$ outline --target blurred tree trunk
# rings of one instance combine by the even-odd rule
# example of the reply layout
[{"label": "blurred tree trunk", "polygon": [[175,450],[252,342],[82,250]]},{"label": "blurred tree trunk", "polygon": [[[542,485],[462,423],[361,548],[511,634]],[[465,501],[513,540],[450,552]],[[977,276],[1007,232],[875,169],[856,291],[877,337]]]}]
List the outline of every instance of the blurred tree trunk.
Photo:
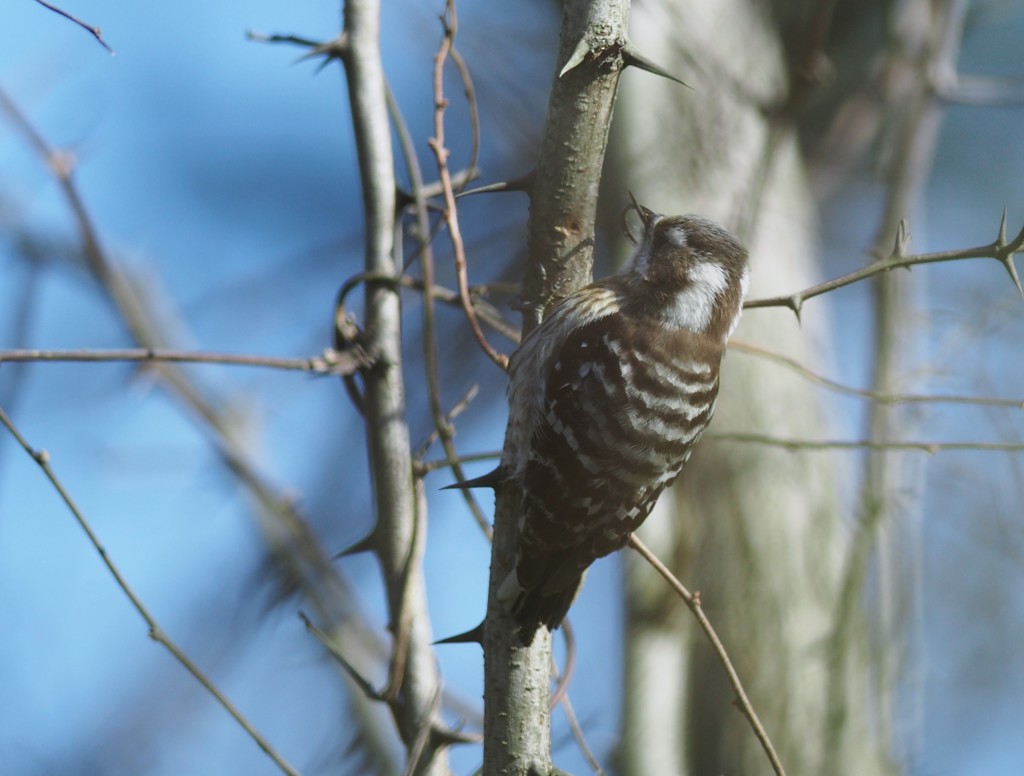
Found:
[{"label": "blurred tree trunk", "polygon": [[[870,723],[864,627],[859,614],[849,635],[847,661],[833,677],[829,646],[837,610],[843,560],[849,539],[838,510],[836,458],[820,452],[801,453],[705,439],[673,492],[666,494],[640,535],[691,587],[700,591],[706,612],[718,630],[789,774],[887,774],[887,734]],[[621,94],[612,141],[617,189],[629,187],[643,203],[662,213],[698,212],[725,224],[747,242],[752,258],[752,297],[795,292],[818,279],[814,251],[815,215],[798,146],[780,108],[790,94],[790,75],[769,4],[747,0],[647,0],[634,5],[631,35],[646,55],[694,87],[690,90],[643,73],[630,73]],[[771,771],[762,750],[737,708],[723,672],[685,608],[643,562],[631,554],[626,557],[628,606],[622,769],[623,774],[757,774]],[[826,438],[820,392],[776,366],[733,352],[726,359],[717,414],[710,432],[754,431],[787,438]],[[783,310],[749,310],[735,336],[822,369],[828,326],[823,299],[804,309],[801,324]]]}]

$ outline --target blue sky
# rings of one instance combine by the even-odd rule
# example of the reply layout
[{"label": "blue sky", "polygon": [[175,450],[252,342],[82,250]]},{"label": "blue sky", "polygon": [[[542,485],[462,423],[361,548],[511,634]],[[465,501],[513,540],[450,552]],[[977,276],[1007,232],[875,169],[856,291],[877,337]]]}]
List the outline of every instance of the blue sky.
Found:
[{"label": "blue sky", "polygon": [[[108,250],[152,290],[158,314],[184,347],[301,356],[316,354],[327,344],[335,289],[361,262],[358,177],[342,80],[337,68],[294,63],[300,50],[246,41],[246,30],[330,37],[338,32],[338,2],[95,3],[69,9],[100,26],[117,56],[108,56],[87,34],[31,2],[22,0],[0,10],[0,84],[53,145],[74,149],[79,185]],[[32,444],[44,449],[124,574],[162,625],[304,773],[330,772],[345,695],[318,644],[305,633],[291,603],[267,611],[267,588],[260,580],[261,540],[247,500],[223,473],[199,425],[182,413],[150,378],[127,365],[40,365],[26,369],[10,411]],[[0,772],[114,772],[114,762],[147,774],[275,773],[263,755],[167,654],[146,638],[146,629],[35,465],[5,440],[0,452]],[[1023,768],[1024,676],[1020,668],[1023,459],[951,452],[927,459],[922,642],[916,642],[906,708],[924,710],[909,756],[919,774],[1003,775]],[[204,366],[188,372],[235,414],[261,472],[297,496],[330,550],[342,549],[370,527],[361,432],[335,380]],[[483,114],[485,180],[498,180],[526,170],[544,110],[543,88],[553,64],[555,18],[545,9],[460,2],[461,49],[475,70]],[[916,250],[977,245],[993,239],[999,212],[1008,206],[1011,228],[1024,221],[1022,111],[956,107],[947,114],[922,224],[912,224]],[[930,390],[1023,397],[1024,308],[994,261],[913,271],[928,286]],[[49,349],[126,345],[124,329],[83,271],[59,259],[32,271],[5,238],[0,245],[0,345],[8,346],[20,305],[28,297],[29,344]],[[426,561],[436,631],[441,636],[470,627],[483,607],[488,550],[454,494],[435,492],[447,479],[431,475],[431,540]],[[615,740],[618,617],[603,603],[617,596],[618,566],[609,560],[595,566],[573,615],[587,637],[577,675],[609,677],[606,683],[577,682],[572,697],[596,751],[606,757]],[[46,169],[3,122],[0,126],[0,229],[74,246],[73,223]],[[386,3],[384,49],[388,74],[416,138],[430,134],[430,73],[440,2]],[[828,204],[823,215],[823,274],[833,274],[864,253],[877,213],[879,189],[867,174]],[[1018,69],[1024,13],[979,19],[966,40],[961,65],[968,72],[1010,74]],[[931,439],[1024,440],[1021,418],[991,411],[926,408],[921,434]],[[469,246],[497,273],[516,250],[493,236],[521,225],[526,200],[508,194],[499,207],[466,201]],[[461,451],[493,450],[500,445],[504,419],[501,401],[477,401],[462,418]],[[472,702],[481,696],[479,651],[467,646],[438,650],[447,685]],[[866,380],[863,331],[837,326],[837,377],[856,385]],[[374,622],[382,625],[380,584],[373,562],[358,557],[342,565]],[[482,362],[446,374],[446,398],[452,403],[474,381],[500,398],[501,378]],[[833,317],[840,323],[863,313],[866,291],[850,290],[834,299]],[[862,406],[837,402],[838,427],[856,437]],[[466,146],[465,113],[454,103],[448,133],[453,149]],[[529,77],[519,80],[502,62],[502,47],[521,52]],[[427,434],[425,405],[411,398],[415,438]],[[569,743],[557,759],[570,772],[587,770]],[[9,364],[0,369],[0,396],[11,396]],[[456,755],[461,773],[475,768],[475,752]],[[160,737],[142,735],[150,724],[164,729]]]}]

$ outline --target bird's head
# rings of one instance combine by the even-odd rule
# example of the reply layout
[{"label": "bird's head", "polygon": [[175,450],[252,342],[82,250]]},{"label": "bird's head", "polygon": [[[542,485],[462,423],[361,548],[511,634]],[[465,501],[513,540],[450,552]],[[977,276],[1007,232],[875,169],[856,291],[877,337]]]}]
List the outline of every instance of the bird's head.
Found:
[{"label": "bird's head", "polygon": [[748,255],[746,249],[727,230],[697,215],[663,216],[640,204],[634,198],[629,210],[635,210],[641,222],[643,229],[633,254],[621,273],[629,283],[635,314],[658,319],[663,325],[727,339],[737,323],[748,283]]}]

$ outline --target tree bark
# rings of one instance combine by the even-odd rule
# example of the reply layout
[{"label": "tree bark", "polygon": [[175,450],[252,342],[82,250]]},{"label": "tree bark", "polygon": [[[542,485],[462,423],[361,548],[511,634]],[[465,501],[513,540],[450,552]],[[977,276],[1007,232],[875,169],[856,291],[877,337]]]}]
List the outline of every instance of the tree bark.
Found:
[{"label": "tree bark", "polygon": [[[418,505],[414,485],[409,431],[406,418],[401,347],[401,305],[397,286],[367,283],[365,327],[376,362],[364,374],[364,411],[377,520],[372,537],[373,550],[379,561],[386,586],[391,629],[394,641],[388,702],[409,757],[417,757],[412,773],[425,776],[444,776],[449,773],[446,750],[434,742],[432,732],[441,722],[437,703],[441,690],[422,575],[422,555],[426,526],[426,511]],[[380,51],[380,9],[378,0],[348,0],[344,7],[344,59],[359,165],[364,207],[365,271],[373,275],[398,278],[401,273],[394,254],[395,180],[391,133],[385,98],[385,83]]]},{"label": "tree bark", "polygon": [[[597,199],[617,85],[622,68],[629,0],[572,0],[564,5],[559,50],[537,165],[528,182],[531,204],[528,231],[529,262],[525,274],[523,298],[523,329],[526,334],[540,322],[549,303],[591,281]],[[485,667],[485,710],[484,773],[520,775],[551,773],[549,704],[551,667],[551,639],[546,629],[541,628],[528,648],[520,645],[517,628],[497,598],[497,590],[515,564],[522,496],[512,488],[503,488],[497,493],[488,610],[484,633]],[[511,458],[508,437],[503,461]]]}]

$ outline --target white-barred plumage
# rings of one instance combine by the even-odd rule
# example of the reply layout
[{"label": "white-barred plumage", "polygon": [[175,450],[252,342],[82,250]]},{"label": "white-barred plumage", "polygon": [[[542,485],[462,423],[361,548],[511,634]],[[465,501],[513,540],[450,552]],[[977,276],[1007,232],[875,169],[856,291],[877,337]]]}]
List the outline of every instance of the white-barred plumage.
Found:
[{"label": "white-barred plumage", "polygon": [[633,202],[645,229],[631,259],[620,273],[591,284],[560,301],[510,358],[510,413],[506,454],[500,467],[504,483],[522,494],[517,565],[501,585],[499,596],[519,622],[522,639],[528,643],[539,626],[557,627],[569,609],[587,567],[596,559],[620,548],[647,516],[663,489],[677,477],[714,412],[720,364],[727,340],[738,320],[748,278],[747,251],[726,231],[697,215],[663,217]]}]

